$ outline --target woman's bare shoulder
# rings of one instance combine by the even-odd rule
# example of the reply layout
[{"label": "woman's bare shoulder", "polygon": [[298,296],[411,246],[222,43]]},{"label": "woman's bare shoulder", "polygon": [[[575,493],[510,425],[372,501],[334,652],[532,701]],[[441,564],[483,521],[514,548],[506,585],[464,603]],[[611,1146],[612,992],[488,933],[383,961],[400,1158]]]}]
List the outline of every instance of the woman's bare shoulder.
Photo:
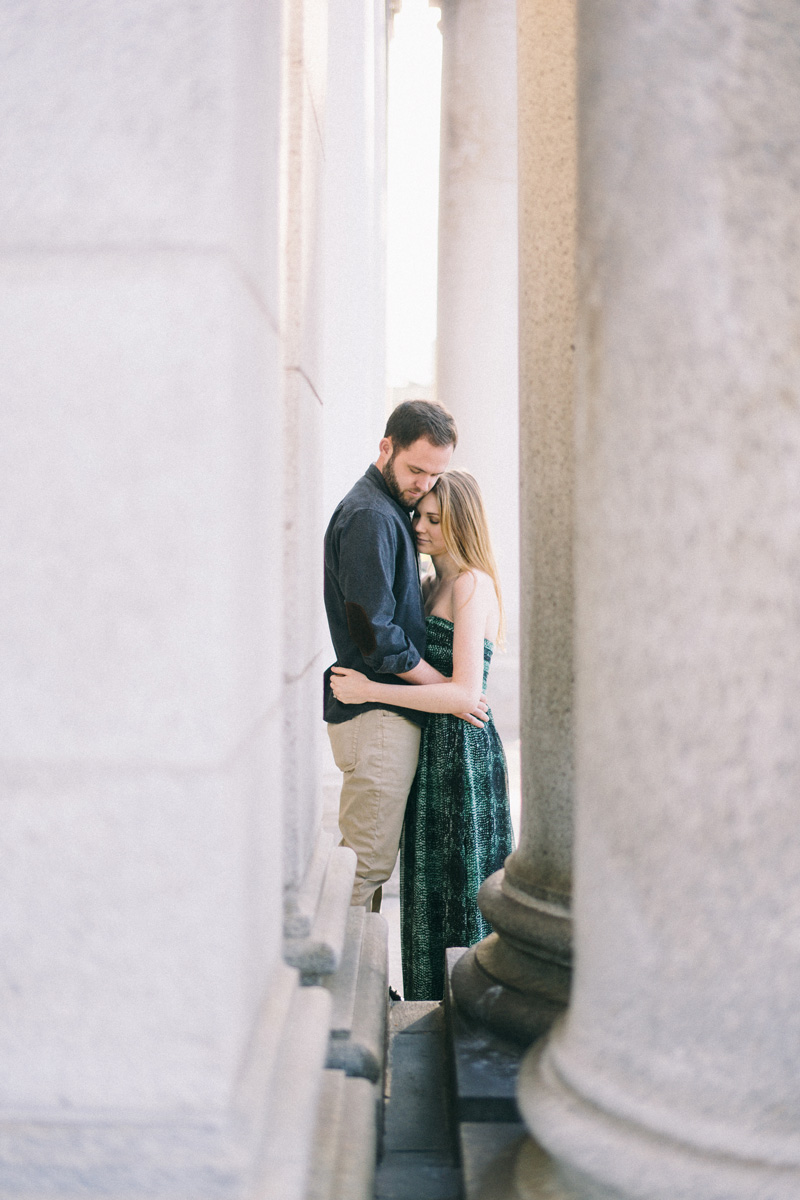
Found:
[{"label": "woman's bare shoulder", "polygon": [[458,604],[462,605],[468,602],[475,596],[482,600],[491,598],[494,594],[494,586],[490,577],[484,572],[475,568],[470,568],[461,573],[453,583],[453,594]]},{"label": "woman's bare shoulder", "polygon": [[483,571],[477,568],[467,568],[455,579],[455,587],[461,590],[470,591],[476,588],[485,589],[488,587],[490,590],[494,587],[490,576]]}]

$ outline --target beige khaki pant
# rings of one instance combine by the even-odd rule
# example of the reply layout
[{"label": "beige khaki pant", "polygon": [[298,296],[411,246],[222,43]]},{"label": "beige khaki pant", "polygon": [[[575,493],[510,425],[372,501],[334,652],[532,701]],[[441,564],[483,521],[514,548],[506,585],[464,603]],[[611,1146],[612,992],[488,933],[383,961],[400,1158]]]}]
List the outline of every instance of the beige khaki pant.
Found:
[{"label": "beige khaki pant", "polygon": [[356,877],[351,900],[351,905],[369,905],[375,892],[391,876],[397,858],[407,798],[416,770],[421,732],[417,724],[393,711],[375,708],[339,724],[327,724],[328,732],[336,765],[344,775],[340,801],[339,824],[343,844],[353,849],[357,857]]}]

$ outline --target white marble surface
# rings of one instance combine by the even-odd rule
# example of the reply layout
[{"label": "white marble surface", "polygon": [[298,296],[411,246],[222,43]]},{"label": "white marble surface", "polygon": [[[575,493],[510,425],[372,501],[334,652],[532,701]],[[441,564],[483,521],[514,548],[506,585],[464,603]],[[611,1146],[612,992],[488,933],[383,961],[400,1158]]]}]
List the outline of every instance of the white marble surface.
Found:
[{"label": "white marble surface", "polygon": [[323,466],[323,520],[326,524],[335,507],[377,455],[386,420],[385,324],[386,320],[384,231],[386,200],[386,9],[381,0],[329,0],[329,74],[326,98],[325,196],[324,201],[325,258],[324,267],[325,309],[323,368],[325,392],[323,416],[325,447]]},{"label": "white marble surface", "polygon": [[277,650],[268,614],[280,601],[257,550],[278,461],[269,436],[269,380],[277,375],[277,338],[225,257],[156,252],[147,255],[25,256],[0,258],[0,309],[6,333],[0,380],[5,399],[0,498],[7,516],[2,552],[7,612],[0,709],[6,755],[48,762],[88,759],[121,764],[137,758],[183,767],[218,764],[249,734],[268,702],[270,672]]},{"label": "white marble surface", "polygon": [[454,413],[460,431],[452,465],[472,471],[483,492],[508,612],[511,650],[519,654],[519,447],[516,27],[516,9],[513,0],[446,0],[442,5],[442,132],[440,170],[436,370],[436,396]]},{"label": "white marble surface", "polygon": [[321,547],[326,518],[322,508],[325,380],[323,375],[325,230],[324,224],[327,52],[327,5],[325,0],[305,0],[284,10],[281,226],[279,233],[281,250],[282,424],[275,434],[282,439],[282,477],[274,498],[281,531],[275,547],[282,559],[282,591],[280,619],[284,760],[281,786],[283,798],[283,886],[293,890],[301,885],[312,851],[321,812],[319,761],[322,655],[325,644]]},{"label": "white marble surface", "polygon": [[[4,22],[5,67],[0,86],[6,134],[0,154],[4,246],[40,251],[58,247],[71,252],[123,247],[175,249],[229,247],[276,317],[277,193],[273,176],[278,124],[280,20],[278,0],[267,0],[256,8],[240,0],[227,3],[144,0],[133,11],[89,1],[55,8],[23,4],[8,12]],[[272,140],[263,138],[263,129],[272,129]]]},{"label": "white marble surface", "polygon": [[[281,729],[284,445],[278,269],[280,14],[278,1],[114,6],[89,0],[70,6],[15,5],[2,16],[5,61],[0,97],[7,136],[0,151],[0,312],[5,330],[0,379],[3,402],[0,470],[2,598],[0,708],[4,817],[0,839],[5,871],[0,927],[3,949],[0,1109],[0,1192],[58,1195],[86,1186],[97,1192],[218,1195],[238,1188],[252,1158],[267,1080],[258,1049],[261,1021],[284,971],[281,965],[282,851]],[[313,1108],[292,1118],[312,1125]],[[305,535],[319,543],[317,518]]]}]

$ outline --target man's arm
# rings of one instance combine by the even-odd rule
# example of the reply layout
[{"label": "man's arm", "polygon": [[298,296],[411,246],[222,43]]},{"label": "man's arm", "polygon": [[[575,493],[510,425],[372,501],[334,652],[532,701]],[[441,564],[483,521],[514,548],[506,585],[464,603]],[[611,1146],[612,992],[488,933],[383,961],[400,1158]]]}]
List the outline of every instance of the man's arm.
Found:
[{"label": "man's arm", "polygon": [[[394,675],[412,684],[442,683],[446,678],[420,656],[418,651],[394,620],[395,600],[392,588],[394,573],[394,545],[391,526],[375,510],[365,509],[353,513],[339,537],[339,584],[345,599],[348,629],[365,662],[377,673]],[[483,727],[488,707],[482,697],[473,713],[458,714],[471,725]]]},{"label": "man's arm", "polygon": [[340,533],[338,548],[338,583],[344,600],[348,631],[368,667],[380,674],[403,675],[422,665],[419,652],[405,632],[395,621],[395,600],[393,589],[395,566],[396,533],[390,521],[375,510],[363,509],[353,513]]}]

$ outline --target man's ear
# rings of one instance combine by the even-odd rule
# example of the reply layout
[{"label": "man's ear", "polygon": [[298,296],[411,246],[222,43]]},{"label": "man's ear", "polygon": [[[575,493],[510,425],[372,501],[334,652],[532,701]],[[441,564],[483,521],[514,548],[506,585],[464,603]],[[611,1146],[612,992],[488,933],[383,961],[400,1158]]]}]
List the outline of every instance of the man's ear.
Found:
[{"label": "man's ear", "polygon": [[392,437],[383,437],[379,443],[379,464],[382,465],[391,458],[393,449]]}]

